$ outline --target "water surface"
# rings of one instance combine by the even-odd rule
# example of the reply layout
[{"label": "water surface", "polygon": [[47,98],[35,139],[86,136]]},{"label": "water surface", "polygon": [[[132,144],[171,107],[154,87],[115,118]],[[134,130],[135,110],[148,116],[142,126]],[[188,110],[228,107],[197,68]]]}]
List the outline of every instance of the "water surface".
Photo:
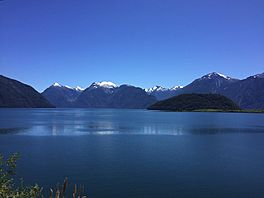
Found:
[{"label": "water surface", "polygon": [[96,198],[103,197],[113,198],[134,197],[216,197],[263,197],[264,191],[264,114],[214,113],[183,113],[140,110],[88,109],[0,109],[0,151],[6,154],[19,151],[23,158],[19,161],[18,172],[29,183],[37,182],[46,187],[54,186],[66,176],[70,178],[71,184],[77,182],[85,185],[88,196]]}]

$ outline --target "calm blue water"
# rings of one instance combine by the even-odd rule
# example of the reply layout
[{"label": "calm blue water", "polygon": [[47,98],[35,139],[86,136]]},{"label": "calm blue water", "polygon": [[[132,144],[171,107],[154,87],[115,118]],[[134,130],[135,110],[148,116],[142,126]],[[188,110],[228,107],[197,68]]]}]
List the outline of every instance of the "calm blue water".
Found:
[{"label": "calm blue water", "polygon": [[25,178],[25,183],[32,183],[36,182],[46,187],[56,186],[57,182],[68,176],[71,184],[76,183],[84,184],[88,197],[95,198],[146,198],[205,197],[212,198],[217,197],[221,198],[226,197],[264,197],[264,114],[200,113],[180,113],[138,110],[88,109],[0,109],[0,152],[7,154],[19,151],[22,157],[18,164],[18,174]]}]

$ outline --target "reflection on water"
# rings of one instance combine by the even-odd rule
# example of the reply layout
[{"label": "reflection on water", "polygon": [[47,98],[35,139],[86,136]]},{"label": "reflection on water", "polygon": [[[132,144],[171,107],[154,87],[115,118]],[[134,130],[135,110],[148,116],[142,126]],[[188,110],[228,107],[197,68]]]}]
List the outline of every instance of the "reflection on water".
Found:
[{"label": "reflection on water", "polygon": [[179,113],[139,110],[125,110],[103,109],[16,109],[0,109],[0,134],[12,133],[22,135],[50,136],[65,135],[110,135],[133,134],[156,135],[191,135],[241,133],[264,133],[264,118],[263,114],[211,113]]},{"label": "reflection on water", "polygon": [[14,128],[0,128],[0,134],[14,134],[24,131],[29,130],[26,128],[21,128],[18,127]]}]

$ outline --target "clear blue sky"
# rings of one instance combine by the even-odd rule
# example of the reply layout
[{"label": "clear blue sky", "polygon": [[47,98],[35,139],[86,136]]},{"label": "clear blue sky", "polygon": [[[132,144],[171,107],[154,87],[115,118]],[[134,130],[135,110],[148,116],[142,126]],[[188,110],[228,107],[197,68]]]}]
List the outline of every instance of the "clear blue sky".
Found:
[{"label": "clear blue sky", "polygon": [[215,71],[237,78],[241,78],[258,73],[264,72],[264,0],[259,0],[1,0],[0,8],[0,73],[7,76],[20,80],[31,85],[40,91],[56,81],[62,84],[86,87],[95,81],[109,80],[119,84],[125,83],[143,87],[150,87],[157,84],[169,87],[176,85],[186,85],[196,78],[210,72]]}]

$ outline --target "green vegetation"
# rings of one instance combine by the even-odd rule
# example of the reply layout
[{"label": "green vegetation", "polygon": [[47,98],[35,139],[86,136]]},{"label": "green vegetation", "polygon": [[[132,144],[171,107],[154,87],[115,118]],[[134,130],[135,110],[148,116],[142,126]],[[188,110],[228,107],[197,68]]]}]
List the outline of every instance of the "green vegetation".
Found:
[{"label": "green vegetation", "polygon": [[[16,177],[16,173],[17,161],[19,158],[19,154],[15,153],[5,160],[4,157],[1,153],[0,156],[0,197],[3,198],[44,198],[43,189],[43,188],[36,184],[33,186],[28,185],[24,185],[23,179],[20,179],[20,181],[17,185],[18,178]],[[68,187],[68,179],[67,177],[64,181],[63,185],[59,185],[55,191],[51,188],[49,198],[65,198],[66,196],[66,191]],[[84,190],[84,186],[80,186],[78,189],[76,184],[73,189],[72,196],[74,198],[86,198],[86,196],[83,196]]]},{"label": "green vegetation", "polygon": [[161,101],[160,101],[148,107],[148,109],[153,110],[157,110],[178,111],[205,111],[209,112],[216,111],[241,111],[241,110],[237,104],[236,104],[230,99],[224,96],[217,94],[183,94]]},{"label": "green vegetation", "polygon": [[16,162],[19,157],[20,156],[16,153],[12,155],[7,159],[5,161],[3,155],[0,154],[0,197],[15,198],[24,198],[35,197],[39,197],[41,196],[42,188],[37,185],[37,184],[33,186],[25,186],[22,179],[20,180],[20,184],[18,185],[15,184],[15,180],[14,176],[16,175]]}]

